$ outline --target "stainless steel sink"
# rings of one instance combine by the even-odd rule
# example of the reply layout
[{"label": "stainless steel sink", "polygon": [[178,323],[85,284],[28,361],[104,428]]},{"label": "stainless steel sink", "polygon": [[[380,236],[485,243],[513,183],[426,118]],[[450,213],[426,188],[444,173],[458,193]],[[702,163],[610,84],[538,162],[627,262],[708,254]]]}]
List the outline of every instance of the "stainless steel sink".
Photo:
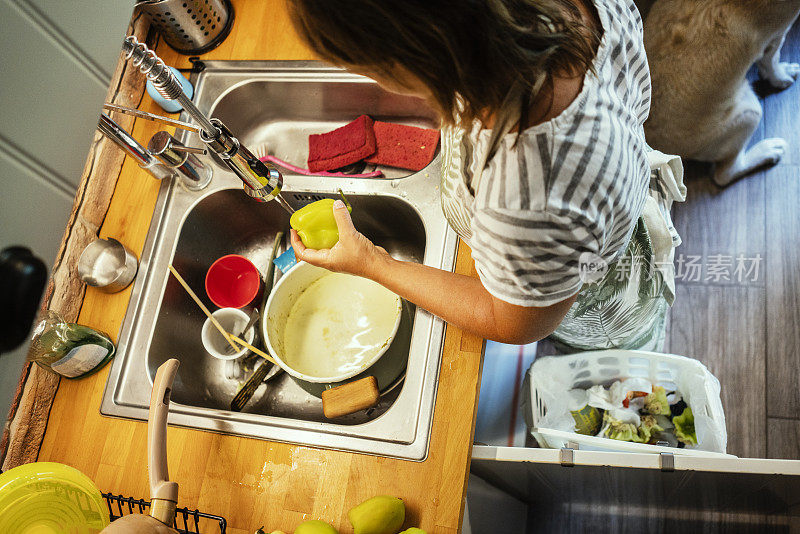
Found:
[{"label": "stainless steel sink", "polygon": [[[159,364],[173,356],[182,361],[174,384],[169,422],[182,426],[288,442],[419,460],[426,458],[444,335],[444,322],[423,310],[412,308],[412,322],[402,343],[409,355],[404,381],[383,396],[375,408],[331,421],[322,416],[321,400],[307,393],[284,374],[261,386],[243,412],[229,412],[229,403],[241,383],[225,378],[224,363],[206,354],[200,342],[200,330],[205,316],[174,279],[167,274],[170,261],[212,310],[203,288],[204,272],[215,259],[231,252],[249,257],[263,272],[276,233],[288,227],[288,215],[275,203],[259,204],[242,193],[238,178],[214,162],[214,179],[207,189],[194,193],[173,182],[162,185],[129,306],[118,340],[118,353],[112,367],[100,409],[103,414],[146,420],[152,379]],[[366,112],[376,119],[435,128],[435,116],[419,100],[386,93],[370,80],[315,62],[206,62],[207,68],[193,79],[198,107],[223,121],[250,149],[260,146],[295,165],[305,166],[308,133],[328,131]],[[452,270],[457,240],[441,213],[438,189],[440,163],[438,156],[425,170],[415,173],[385,168],[386,179],[324,178],[285,174],[284,198],[295,208],[321,198],[333,198],[340,187],[352,202],[354,223],[365,235],[388,250],[393,256]],[[189,145],[201,144],[193,133],[183,140]]]}]

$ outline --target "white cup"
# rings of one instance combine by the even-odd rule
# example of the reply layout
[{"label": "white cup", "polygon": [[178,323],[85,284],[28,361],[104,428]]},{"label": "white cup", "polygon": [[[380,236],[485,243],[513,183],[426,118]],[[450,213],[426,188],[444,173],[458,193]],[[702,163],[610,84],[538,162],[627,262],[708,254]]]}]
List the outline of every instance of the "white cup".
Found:
[{"label": "white cup", "polygon": [[[206,319],[201,332],[201,339],[204,347],[209,354],[214,357],[223,360],[234,360],[244,355],[247,351],[247,348],[232,354],[227,354],[226,350],[229,344],[211,321],[210,319]],[[249,321],[249,315],[240,309],[232,308],[222,308],[212,313],[212,315],[219,323],[225,331],[232,335],[236,335],[246,326]],[[239,337],[252,344],[255,333],[254,327]]]}]

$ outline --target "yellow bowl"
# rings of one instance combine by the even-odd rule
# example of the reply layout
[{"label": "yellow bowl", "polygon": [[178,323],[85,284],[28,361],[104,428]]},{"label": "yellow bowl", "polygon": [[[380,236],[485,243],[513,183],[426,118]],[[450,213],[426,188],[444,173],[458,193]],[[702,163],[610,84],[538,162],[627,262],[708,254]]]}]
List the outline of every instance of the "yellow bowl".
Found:
[{"label": "yellow bowl", "polygon": [[37,462],[16,467],[0,475],[0,531],[4,534],[97,534],[110,523],[108,508],[100,492],[89,478],[75,468],[55,462]]}]

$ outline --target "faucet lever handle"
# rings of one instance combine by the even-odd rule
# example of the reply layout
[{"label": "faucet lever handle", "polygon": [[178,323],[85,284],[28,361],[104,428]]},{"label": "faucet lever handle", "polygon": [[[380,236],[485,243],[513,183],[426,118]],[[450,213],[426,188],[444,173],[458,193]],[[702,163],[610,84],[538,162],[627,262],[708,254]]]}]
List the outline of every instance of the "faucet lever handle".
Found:
[{"label": "faucet lever handle", "polygon": [[204,148],[173,145],[172,148],[174,151],[188,153],[206,155],[208,151]]},{"label": "faucet lever handle", "polygon": [[197,133],[201,131],[200,127],[186,122],[132,108],[115,104],[106,103],[102,106],[108,110],[130,115],[171,126]]}]

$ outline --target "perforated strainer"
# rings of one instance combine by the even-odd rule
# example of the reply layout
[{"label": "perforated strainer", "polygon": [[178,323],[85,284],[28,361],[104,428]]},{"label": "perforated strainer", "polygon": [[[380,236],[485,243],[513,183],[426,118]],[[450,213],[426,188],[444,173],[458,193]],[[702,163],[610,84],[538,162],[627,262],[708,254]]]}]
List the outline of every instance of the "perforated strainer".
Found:
[{"label": "perforated strainer", "polygon": [[234,12],[230,0],[144,0],[137,3],[136,7],[147,17],[169,45],[178,52],[189,55],[204,53],[218,46],[227,36],[233,24]]}]

